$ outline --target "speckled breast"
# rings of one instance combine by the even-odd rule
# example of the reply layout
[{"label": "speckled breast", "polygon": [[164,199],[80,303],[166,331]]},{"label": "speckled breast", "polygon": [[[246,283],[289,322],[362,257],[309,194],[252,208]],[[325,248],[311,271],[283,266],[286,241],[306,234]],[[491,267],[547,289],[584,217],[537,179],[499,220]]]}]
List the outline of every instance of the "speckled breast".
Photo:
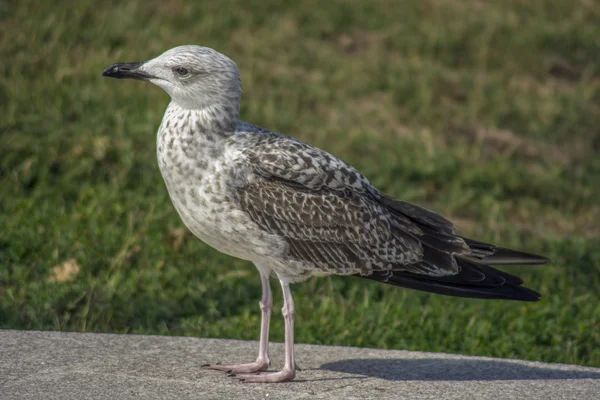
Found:
[{"label": "speckled breast", "polygon": [[239,258],[256,261],[267,255],[275,255],[284,251],[285,243],[279,238],[262,231],[250,218],[247,214],[238,208],[235,198],[235,186],[232,181],[234,174],[227,162],[226,153],[228,149],[223,138],[193,130],[190,123],[176,123],[163,121],[158,133],[157,148],[158,163],[172,201],[186,227],[196,236],[211,246],[222,252]]}]

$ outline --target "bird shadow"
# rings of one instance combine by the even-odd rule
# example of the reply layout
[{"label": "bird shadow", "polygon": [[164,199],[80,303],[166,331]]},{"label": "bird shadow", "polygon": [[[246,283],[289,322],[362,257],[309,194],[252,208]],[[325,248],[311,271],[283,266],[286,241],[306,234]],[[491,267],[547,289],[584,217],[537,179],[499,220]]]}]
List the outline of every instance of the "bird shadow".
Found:
[{"label": "bird shadow", "polygon": [[600,372],[568,370],[561,366],[553,367],[525,365],[510,361],[494,360],[448,359],[426,358],[428,359],[350,359],[324,364],[318,369],[346,373],[394,381],[467,381],[478,380],[482,381],[501,380],[550,380],[573,379],[600,379]]}]

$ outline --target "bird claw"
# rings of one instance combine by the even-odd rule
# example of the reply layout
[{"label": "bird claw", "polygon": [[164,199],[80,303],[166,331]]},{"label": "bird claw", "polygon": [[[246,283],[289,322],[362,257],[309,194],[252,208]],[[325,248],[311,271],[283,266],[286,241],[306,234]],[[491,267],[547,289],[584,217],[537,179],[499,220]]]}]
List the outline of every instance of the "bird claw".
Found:
[{"label": "bird claw", "polygon": [[271,383],[284,382],[291,381],[295,376],[295,371],[288,369],[284,369],[277,372],[259,372],[252,374],[238,374],[234,376],[234,378],[246,383]]},{"label": "bird claw", "polygon": [[268,367],[268,362],[260,360],[261,361],[257,360],[256,362],[244,364],[222,364],[218,363],[214,365],[205,364],[201,368],[207,369],[216,370],[228,373],[228,374],[249,373],[264,371],[266,371]]}]

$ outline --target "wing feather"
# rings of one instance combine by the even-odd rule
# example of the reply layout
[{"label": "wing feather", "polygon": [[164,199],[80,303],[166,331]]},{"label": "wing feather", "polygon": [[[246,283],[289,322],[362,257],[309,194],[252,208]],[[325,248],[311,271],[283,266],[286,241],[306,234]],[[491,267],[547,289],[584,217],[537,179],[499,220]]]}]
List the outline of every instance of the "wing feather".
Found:
[{"label": "wing feather", "polygon": [[493,263],[523,263],[534,264],[548,262],[545,258],[456,236],[454,225],[441,215],[416,205],[392,198],[380,192],[352,167],[328,153],[290,138],[274,134],[240,151],[238,159],[238,168],[251,170],[245,182],[236,189],[240,207],[265,231],[283,237],[290,246],[287,255],[290,261],[300,262],[311,273],[351,274],[400,286],[450,295],[468,297],[513,299],[534,301],[540,298],[538,294],[521,286],[522,281],[516,277],[485,265]]},{"label": "wing feather", "polygon": [[290,257],[297,261],[309,262],[322,269],[337,273],[369,273],[369,269],[378,270],[388,268],[392,265],[404,266],[408,269],[422,258],[422,248],[418,240],[392,228],[385,208],[373,200],[350,191],[340,191],[322,188],[315,191],[300,191],[281,180],[265,178],[246,185],[238,190],[238,199],[242,210],[246,211],[259,226],[270,233],[285,237],[290,245]]},{"label": "wing feather", "polygon": [[[453,236],[435,237],[426,235],[422,229],[429,229],[429,225],[420,226],[408,216],[388,207],[376,198],[374,189],[368,181],[352,167],[332,155],[303,143],[277,136],[268,138],[261,143],[245,149],[240,154],[241,169],[251,167],[256,176],[237,190],[241,209],[249,213],[258,226],[270,233],[285,237],[290,246],[289,256],[297,261],[309,262],[317,268],[329,270],[333,273],[358,273],[365,274],[388,269],[411,271],[436,276],[440,276],[457,273],[457,266],[451,256],[440,254],[429,263],[419,264],[423,257],[424,246],[455,250],[460,247]],[[437,254],[435,249],[427,252]]]}]

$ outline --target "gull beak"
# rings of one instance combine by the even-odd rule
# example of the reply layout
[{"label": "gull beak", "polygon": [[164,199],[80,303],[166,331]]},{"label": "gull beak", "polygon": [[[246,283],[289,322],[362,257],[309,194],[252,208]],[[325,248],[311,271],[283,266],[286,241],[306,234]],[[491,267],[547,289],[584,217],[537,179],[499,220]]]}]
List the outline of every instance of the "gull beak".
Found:
[{"label": "gull beak", "polygon": [[105,69],[102,75],[108,77],[122,79],[126,78],[130,79],[147,80],[153,78],[155,78],[139,68],[145,63],[139,62],[129,62],[127,63],[117,63],[112,65]]}]

